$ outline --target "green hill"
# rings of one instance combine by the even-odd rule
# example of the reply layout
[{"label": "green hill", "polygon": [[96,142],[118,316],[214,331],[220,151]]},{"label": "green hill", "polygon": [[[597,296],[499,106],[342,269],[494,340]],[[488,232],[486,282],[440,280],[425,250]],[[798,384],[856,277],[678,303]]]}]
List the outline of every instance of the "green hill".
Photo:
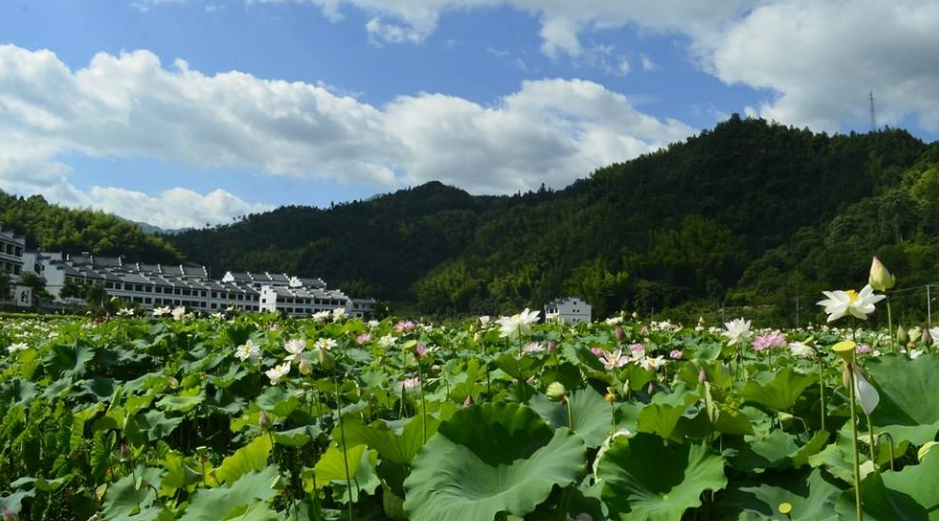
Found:
[{"label": "green hill", "polygon": [[735,116],[711,130],[660,151],[602,169],[560,191],[545,190],[512,196],[472,196],[461,190],[434,183],[328,209],[285,207],[213,229],[189,231],[166,238],[190,259],[219,269],[268,270],[319,276],[352,293],[410,302],[431,313],[498,312],[540,305],[559,294],[581,294],[594,303],[599,317],[618,309],[668,308],[687,302],[778,302],[792,295],[860,283],[875,252],[908,283],[936,279],[932,260],[939,251],[939,144],[928,145],[902,130],[831,136]]},{"label": "green hill", "polygon": [[18,233],[26,235],[28,247],[36,247],[47,252],[61,252],[71,254],[89,252],[99,255],[122,255],[131,260],[145,260],[149,262],[174,263],[182,262],[183,258],[179,251],[161,238],[146,235],[138,226],[118,217],[99,211],[72,209],[48,203],[42,196],[18,197],[0,191],[0,223],[5,228],[14,230]]}]

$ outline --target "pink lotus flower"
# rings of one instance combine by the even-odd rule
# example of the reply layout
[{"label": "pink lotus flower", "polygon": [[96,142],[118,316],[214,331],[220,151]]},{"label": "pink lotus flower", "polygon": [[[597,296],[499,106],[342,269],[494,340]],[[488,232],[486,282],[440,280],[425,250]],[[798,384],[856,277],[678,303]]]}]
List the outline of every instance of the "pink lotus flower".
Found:
[{"label": "pink lotus flower", "polygon": [[411,332],[417,325],[412,321],[408,320],[409,321],[401,321],[395,324],[394,327],[395,331],[404,334]]},{"label": "pink lotus flower", "polygon": [[640,356],[644,354],[645,350],[644,346],[640,343],[635,343],[628,346],[629,350],[632,352],[633,356]]},{"label": "pink lotus flower", "polygon": [[855,350],[856,354],[861,355],[866,355],[871,353],[872,349],[870,345],[866,344],[860,344],[856,346]]},{"label": "pink lotus flower", "polygon": [[598,357],[608,371],[617,368],[622,367],[628,363],[629,361],[628,357],[624,357],[620,348],[611,353],[604,351]]},{"label": "pink lotus flower", "polygon": [[531,342],[527,344],[522,348],[522,354],[528,354],[537,353],[545,351],[545,346],[537,342]]},{"label": "pink lotus flower", "polygon": [[677,349],[675,349],[670,352],[670,358],[675,359],[681,359],[683,355],[682,351]]},{"label": "pink lotus flower", "polygon": [[421,382],[419,377],[414,377],[412,378],[408,378],[398,383],[397,385],[399,389],[412,390],[419,387]]},{"label": "pink lotus flower", "polygon": [[606,352],[603,348],[595,346],[590,349],[593,354],[598,357],[602,357]]},{"label": "pink lotus flower", "polygon": [[363,345],[367,344],[372,341],[370,340],[372,339],[371,335],[367,333],[363,333],[363,334],[358,335],[355,340],[356,344],[359,345]]},{"label": "pink lotus flower", "polygon": [[760,351],[771,348],[785,346],[787,345],[785,335],[781,333],[773,333],[773,334],[757,336],[753,341],[752,348],[756,351]]}]

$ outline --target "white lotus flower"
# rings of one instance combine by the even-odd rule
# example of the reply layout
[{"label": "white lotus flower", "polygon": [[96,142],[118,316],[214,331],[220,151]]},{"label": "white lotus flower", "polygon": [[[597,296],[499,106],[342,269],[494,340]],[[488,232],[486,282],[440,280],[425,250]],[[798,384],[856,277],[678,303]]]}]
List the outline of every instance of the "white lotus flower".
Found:
[{"label": "white lotus flower", "polygon": [[134,315],[134,309],[132,308],[120,308],[116,313],[117,316],[126,316],[130,317]]},{"label": "white lotus flower", "polygon": [[241,345],[236,348],[235,357],[242,361],[244,361],[259,353],[259,348],[250,339],[245,342],[246,343]]},{"label": "white lotus flower", "polygon": [[500,337],[505,338],[517,338],[523,335],[529,335],[531,332],[531,324],[537,322],[540,312],[536,311],[530,311],[527,307],[523,312],[507,317],[502,317],[496,321],[500,326]]},{"label": "white lotus flower", "polygon": [[667,360],[665,360],[664,356],[660,355],[654,358],[649,357],[645,357],[640,363],[641,366],[648,370],[655,371],[659,368],[663,367],[667,364]]},{"label": "white lotus flower", "polygon": [[319,324],[323,323],[328,318],[332,315],[329,311],[320,311],[312,314],[312,317],[315,322]]},{"label": "white lotus flower", "polygon": [[623,315],[619,315],[606,319],[605,322],[606,324],[612,326],[617,325],[622,323],[624,318]]},{"label": "white lotus flower", "polygon": [[285,349],[289,354],[284,360],[292,361],[296,360],[301,353],[305,350],[307,345],[306,340],[302,339],[291,339],[285,343]]},{"label": "white lotus flower", "polygon": [[334,339],[328,338],[320,338],[315,342],[314,346],[318,349],[328,351],[337,345],[337,343]]},{"label": "white lotus flower", "polygon": [[182,306],[178,306],[172,310],[171,314],[176,321],[180,321],[185,317],[186,313],[186,308]]},{"label": "white lotus flower", "polygon": [[272,385],[277,385],[281,379],[289,374],[291,367],[291,363],[288,361],[280,365],[274,367],[266,371],[265,374],[270,380]]},{"label": "white lotus flower", "polygon": [[729,339],[728,345],[735,345],[743,342],[747,340],[752,336],[752,332],[750,331],[751,323],[749,320],[743,320],[742,318],[738,318],[726,323],[725,324],[726,329],[722,334]]},{"label": "white lotus flower", "polygon": [[391,347],[395,344],[396,340],[394,336],[389,334],[381,337],[378,342],[380,347],[387,349]]},{"label": "white lotus flower", "polygon": [[908,352],[908,354],[911,360],[914,360],[920,356],[924,354],[924,350],[918,349],[913,349]]},{"label": "white lotus flower", "polygon": [[29,348],[28,344],[24,343],[15,343],[8,346],[7,351],[11,354],[15,353],[19,351],[23,351]]},{"label": "white lotus flower", "polygon": [[802,342],[790,342],[788,346],[792,355],[799,357],[806,358],[811,357],[815,354],[815,350],[811,347]]},{"label": "white lotus flower", "polygon": [[630,360],[628,356],[623,356],[622,349],[617,349],[611,353],[604,350],[599,350],[599,353],[598,357],[608,371],[625,366]]},{"label": "white lotus flower", "polygon": [[375,329],[379,327],[380,326],[380,322],[376,320],[370,320],[366,323],[370,329]]},{"label": "white lotus flower", "polygon": [[484,316],[480,316],[478,319],[482,328],[484,329],[488,327],[491,319],[490,316],[486,315]]},{"label": "white lotus flower", "polygon": [[939,344],[939,327],[929,328],[929,333],[930,337],[932,340],[932,344],[935,345]]},{"label": "white lotus flower", "polygon": [[153,316],[157,317],[161,317],[167,315],[171,313],[171,309],[168,307],[155,307],[152,312]]},{"label": "white lotus flower", "polygon": [[346,318],[347,314],[345,308],[337,307],[332,312],[332,320],[335,322]]},{"label": "white lotus flower", "polygon": [[824,311],[829,315],[827,321],[832,322],[849,314],[861,320],[866,320],[868,315],[874,312],[876,303],[887,297],[883,295],[877,295],[873,293],[873,288],[868,284],[858,293],[853,290],[845,291],[823,291],[827,299],[817,302],[817,305],[824,307]]}]

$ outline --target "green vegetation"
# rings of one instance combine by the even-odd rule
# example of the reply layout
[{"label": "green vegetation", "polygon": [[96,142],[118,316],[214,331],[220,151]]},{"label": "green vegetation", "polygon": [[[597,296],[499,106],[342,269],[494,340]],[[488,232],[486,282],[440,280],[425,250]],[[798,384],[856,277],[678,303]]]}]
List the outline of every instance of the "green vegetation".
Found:
[{"label": "green vegetation", "polygon": [[[530,324],[529,314],[502,318],[498,326],[480,320],[450,328],[412,322],[284,319],[272,314],[203,319],[180,315],[175,319],[121,318],[98,322],[80,318],[36,320],[0,318],[0,505],[5,520],[301,520],[486,521],[516,519],[663,521],[823,520],[854,519],[859,509],[866,520],[937,520],[939,460],[939,395],[931,390],[939,365],[936,342],[916,331],[902,347],[881,331],[828,329],[752,332],[743,320],[724,329],[617,320],[584,325]],[[856,367],[857,407],[843,383],[843,367]],[[870,345],[861,350],[844,337]]]},{"label": "green vegetation", "polygon": [[144,260],[149,262],[178,263],[184,259],[178,251],[161,238],[146,235],[134,224],[100,211],[70,209],[48,203],[42,196],[18,197],[0,192],[0,223],[6,228],[12,228],[18,233],[26,235],[29,246],[38,248],[46,252],[60,252],[70,254],[88,252],[99,255],[123,255],[131,260]]},{"label": "green vegetation", "polygon": [[905,273],[904,284],[910,286],[936,281],[935,260],[939,247],[939,144],[926,145],[903,130],[829,136],[735,116],[711,130],[661,151],[603,169],[561,191],[544,190],[507,197],[478,197],[435,182],[370,200],[338,205],[328,209],[290,207],[247,217],[238,223],[166,237],[191,259],[221,269],[268,270],[320,276],[351,293],[416,303],[422,311],[439,315],[502,312],[527,306],[537,308],[559,295],[580,294],[595,304],[595,316],[606,317],[620,309],[651,309],[742,304],[773,306],[769,318],[792,320],[792,297],[848,284],[843,274],[863,269],[863,260],[873,254]]}]

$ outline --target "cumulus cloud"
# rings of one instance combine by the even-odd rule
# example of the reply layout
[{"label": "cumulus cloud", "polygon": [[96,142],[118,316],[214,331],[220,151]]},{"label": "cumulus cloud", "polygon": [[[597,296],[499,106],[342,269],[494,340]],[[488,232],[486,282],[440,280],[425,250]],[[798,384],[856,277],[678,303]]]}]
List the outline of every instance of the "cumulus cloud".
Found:
[{"label": "cumulus cloud", "polygon": [[[0,47],[0,131],[0,187],[20,193],[42,193],[71,204],[98,206],[132,218],[141,216],[162,227],[224,221],[232,216],[262,209],[219,190],[203,196],[176,188],[156,197],[114,188],[96,188],[83,193],[68,183],[70,168],[63,156],[76,153],[95,158],[147,157],[184,163],[194,169],[228,167],[271,176],[319,177],[389,188],[438,178],[478,193],[504,193],[537,188],[542,182],[559,188],[598,167],[631,158],[690,135],[693,130],[678,121],[657,119],[636,111],[625,96],[584,80],[544,80],[524,82],[519,91],[485,105],[457,97],[428,93],[399,97],[383,107],[374,107],[319,84],[265,80],[239,72],[204,75],[178,60],[169,69],[151,52],[140,51],[118,55],[98,54],[86,68],[72,71],[50,51],[30,51],[10,45]],[[179,212],[181,221],[173,221],[173,213]]]}]

